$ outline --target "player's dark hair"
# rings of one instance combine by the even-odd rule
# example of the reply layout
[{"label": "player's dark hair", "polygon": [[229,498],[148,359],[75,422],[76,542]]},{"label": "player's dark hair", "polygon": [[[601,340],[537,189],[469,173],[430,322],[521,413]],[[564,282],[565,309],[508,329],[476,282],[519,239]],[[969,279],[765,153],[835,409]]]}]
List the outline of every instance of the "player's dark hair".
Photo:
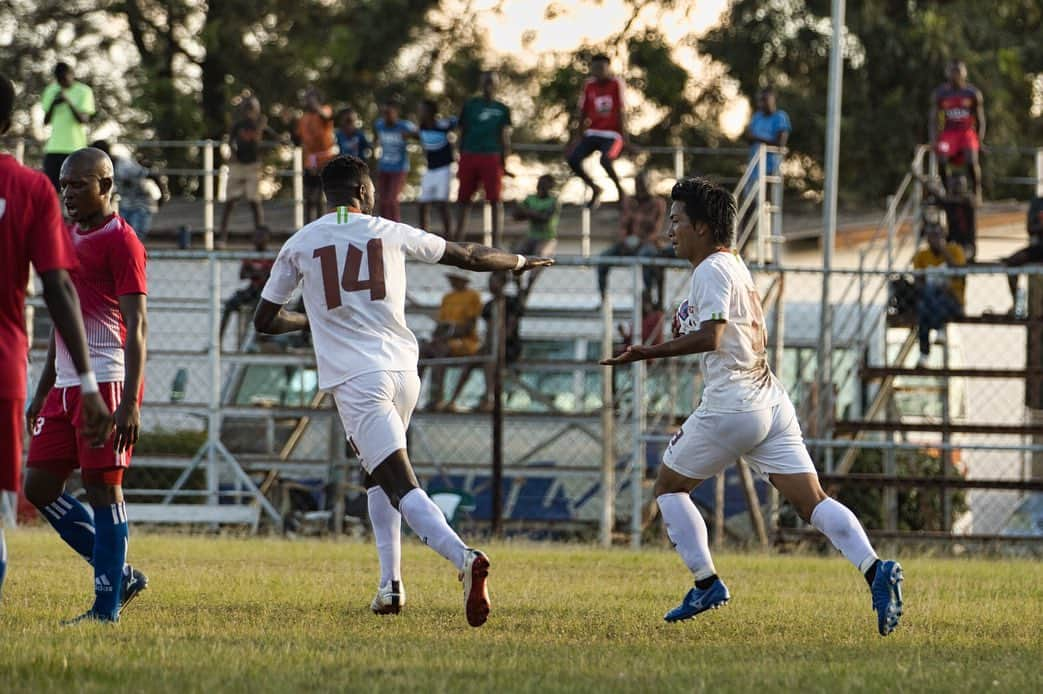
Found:
[{"label": "player's dark hair", "polygon": [[340,155],[329,161],[321,171],[322,186],[327,197],[333,202],[341,202],[346,197],[356,197],[357,189],[369,175],[368,165],[360,158],[350,155]]},{"label": "player's dark hair", "polygon": [[720,246],[731,247],[734,234],[733,229],[736,212],[735,200],[730,192],[704,178],[681,178],[672,188],[671,199],[683,203],[687,215],[693,224],[701,221],[709,226],[715,243]]},{"label": "player's dark hair", "polygon": [[600,62],[609,63],[610,59],[608,55],[604,53],[597,53],[590,58],[592,63],[596,62]]},{"label": "player's dark hair", "polygon": [[65,75],[69,73],[72,69],[70,65],[64,62],[58,62],[55,67],[53,71],[53,76],[57,79],[61,79]]},{"label": "player's dark hair", "polygon": [[12,118],[14,106],[15,93],[13,83],[4,75],[0,73],[0,123],[8,123]]}]

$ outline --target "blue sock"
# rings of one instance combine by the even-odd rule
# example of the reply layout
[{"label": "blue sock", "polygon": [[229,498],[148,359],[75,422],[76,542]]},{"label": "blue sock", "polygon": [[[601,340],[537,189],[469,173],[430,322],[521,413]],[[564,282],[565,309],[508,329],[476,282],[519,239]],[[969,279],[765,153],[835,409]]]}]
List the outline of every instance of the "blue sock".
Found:
[{"label": "blue sock", "polygon": [[123,568],[127,554],[129,531],[126,514],[125,506],[123,502],[104,507],[95,507],[95,524],[96,532],[92,563],[94,567],[95,583],[95,601],[92,610],[103,618],[118,619],[121,597]]},{"label": "blue sock", "polygon": [[[3,527],[0,527],[0,593],[2,593],[2,589],[7,567],[7,549]],[[1,490],[0,493],[4,493]]]},{"label": "blue sock", "polygon": [[95,542],[95,531],[94,520],[86,507],[75,498],[68,494],[63,494],[52,503],[40,509],[41,513],[69,546],[86,560],[91,563],[93,555]]}]

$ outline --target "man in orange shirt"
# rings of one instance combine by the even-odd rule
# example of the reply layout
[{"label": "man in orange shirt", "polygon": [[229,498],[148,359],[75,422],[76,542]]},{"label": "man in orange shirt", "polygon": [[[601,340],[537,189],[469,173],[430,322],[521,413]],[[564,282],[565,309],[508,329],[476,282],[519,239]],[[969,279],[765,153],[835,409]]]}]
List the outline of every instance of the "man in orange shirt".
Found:
[{"label": "man in orange shirt", "polygon": [[[481,294],[469,287],[469,276],[460,273],[453,272],[446,274],[452,290],[443,296],[437,318],[438,322],[430,340],[421,345],[420,358],[466,357],[477,354],[480,344],[476,328],[478,318],[482,312]],[[434,366],[432,372],[432,381],[429,401],[432,409],[439,410],[446,408],[443,399],[445,366]],[[421,366],[421,377],[424,370]]]},{"label": "man in orange shirt", "polygon": [[328,104],[323,104],[321,95],[313,86],[305,92],[304,99],[305,112],[300,118],[297,125],[297,140],[303,151],[304,174],[303,178],[305,223],[308,223],[320,216],[324,211],[321,171],[325,164],[336,155],[332,108]]}]

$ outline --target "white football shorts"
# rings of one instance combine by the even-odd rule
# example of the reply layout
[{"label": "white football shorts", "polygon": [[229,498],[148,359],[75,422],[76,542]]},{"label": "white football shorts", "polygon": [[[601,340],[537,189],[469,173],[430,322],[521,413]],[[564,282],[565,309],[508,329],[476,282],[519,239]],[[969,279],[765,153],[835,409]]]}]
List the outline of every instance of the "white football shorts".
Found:
[{"label": "white football shorts", "polygon": [[435,169],[429,169],[422,175],[420,191],[417,202],[429,202],[448,201],[450,196],[450,187],[452,179],[452,166],[449,165]]},{"label": "white football shorts", "polygon": [[370,473],[377,466],[398,449],[406,449],[406,432],[421,389],[421,383],[417,371],[376,371],[356,376],[334,387],[332,393],[349,442],[366,471]]},{"label": "white football shorts", "polygon": [[788,397],[774,407],[747,412],[725,413],[696,410],[684,423],[671,440],[663,456],[663,464],[675,472],[693,479],[709,479],[742,457],[756,474],[764,478],[771,474],[786,474],[817,473],[806,447],[794,407]]}]

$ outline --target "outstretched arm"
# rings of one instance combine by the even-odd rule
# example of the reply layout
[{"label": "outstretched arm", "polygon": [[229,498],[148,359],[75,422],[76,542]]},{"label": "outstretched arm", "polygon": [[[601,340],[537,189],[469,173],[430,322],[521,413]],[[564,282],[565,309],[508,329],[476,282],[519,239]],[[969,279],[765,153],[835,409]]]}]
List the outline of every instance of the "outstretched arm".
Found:
[{"label": "outstretched arm", "polygon": [[445,251],[438,263],[474,271],[486,271],[511,270],[519,272],[552,265],[554,261],[550,258],[520,255],[475,243],[465,243],[447,242]]},{"label": "outstretched arm", "polygon": [[279,334],[304,330],[308,329],[309,325],[307,315],[301,312],[288,310],[283,306],[261,298],[255,311],[254,320],[254,327],[257,332],[267,334]]},{"label": "outstretched arm", "polygon": [[601,361],[600,364],[613,366],[651,359],[702,353],[717,350],[721,341],[726,321],[707,321],[696,331],[657,345],[631,345],[621,354],[615,357]]}]

